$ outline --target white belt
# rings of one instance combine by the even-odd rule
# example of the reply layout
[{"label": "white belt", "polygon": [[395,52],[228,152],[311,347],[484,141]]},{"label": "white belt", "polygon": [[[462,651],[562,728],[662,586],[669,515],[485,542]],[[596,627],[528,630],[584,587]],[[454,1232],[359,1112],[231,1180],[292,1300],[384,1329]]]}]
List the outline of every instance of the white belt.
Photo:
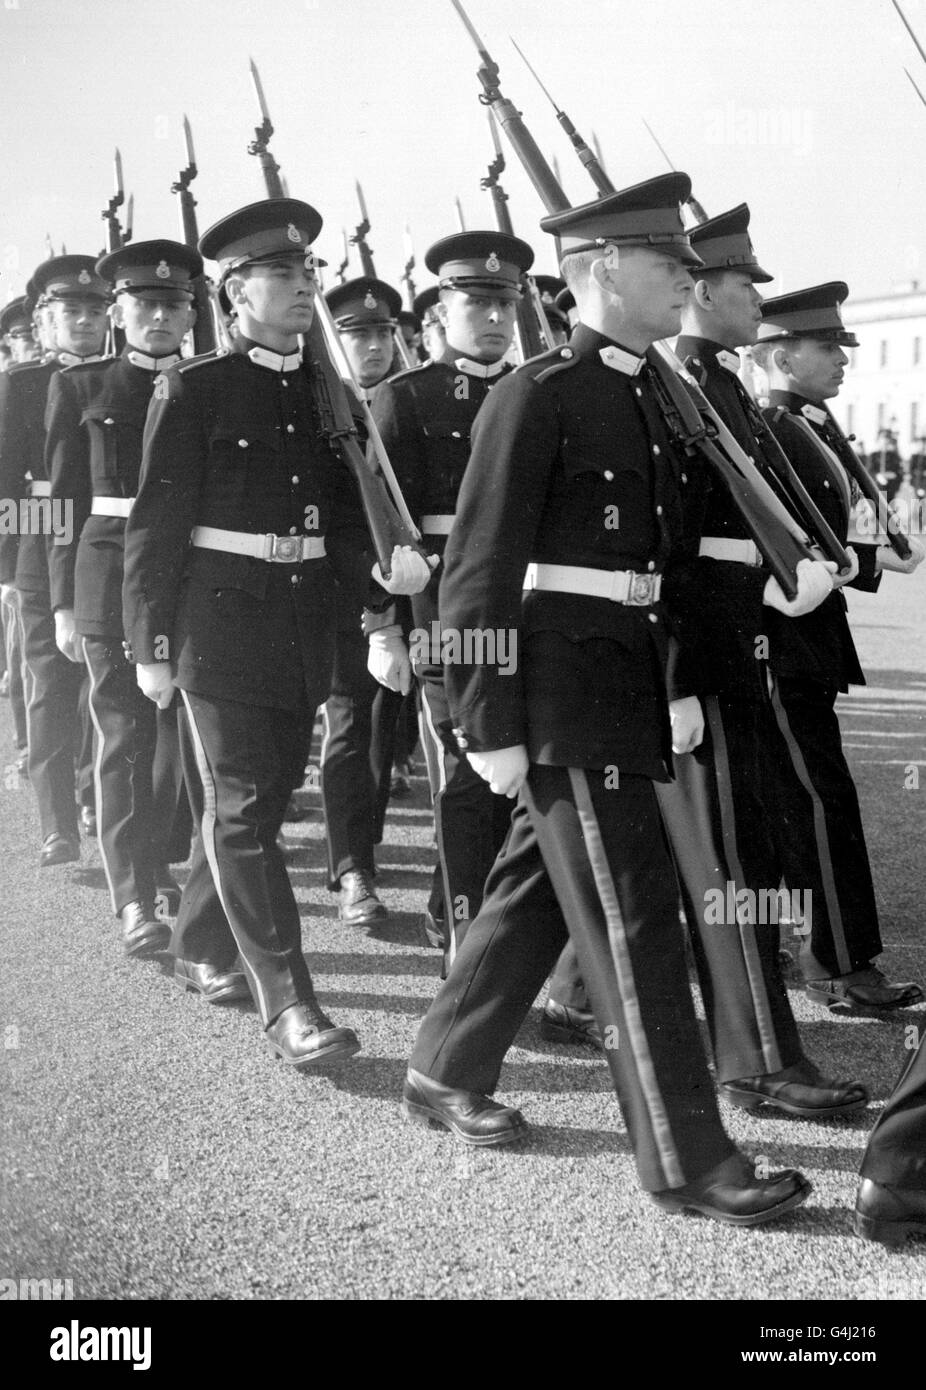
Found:
[{"label": "white belt", "polygon": [[94,496],[92,500],[91,515],[124,518],[128,517],[135,498],[122,498],[106,496]]},{"label": "white belt", "polygon": [[191,534],[191,543],[194,547],[217,550],[267,561],[282,563],[300,563],[305,560],[324,557],[326,553],[324,537],[281,536],[234,531],[205,526],[195,526]]},{"label": "white belt", "polygon": [[698,555],[723,561],[738,562],[753,566],[763,565],[763,558],[755,543],[751,540],[714,537],[702,537],[699,543]]},{"label": "white belt", "polygon": [[532,563],[527,566],[523,587],[528,590],[548,590],[604,598],[615,602],[637,606],[649,606],[659,601],[662,574],[650,573],[640,574],[630,571],[608,571],[591,568],[542,563]]},{"label": "white belt", "polygon": [[34,480],[29,482],[29,495],[32,497],[51,497],[51,482],[47,480]]},{"label": "white belt", "polygon": [[421,517],[420,526],[422,534],[437,535],[449,535],[455,518],[453,514],[429,514]]}]

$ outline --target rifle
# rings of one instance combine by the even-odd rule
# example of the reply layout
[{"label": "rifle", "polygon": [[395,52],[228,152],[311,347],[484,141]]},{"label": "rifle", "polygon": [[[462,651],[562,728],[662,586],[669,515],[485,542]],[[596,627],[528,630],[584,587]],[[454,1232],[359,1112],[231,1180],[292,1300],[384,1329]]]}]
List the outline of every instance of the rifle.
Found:
[{"label": "rifle", "polygon": [[[411,518],[371,414],[344,357],[342,367],[353,384],[369,436],[371,461],[365,456],[344,379],[335,366],[332,351],[344,356],[340,338],[322,294],[315,297],[315,313],[303,345],[303,369],[307,376],[318,413],[321,437],[354,476],[383,577],[389,578],[394,545],[409,545],[424,557],[419,533]],[[268,199],[283,197],[279,166],[267,148],[273,129],[256,66],[251,60],[251,73],[263,119],[247,152],[260,158]],[[374,459],[381,471],[375,472]]]},{"label": "rifle", "polygon": [[[523,287],[528,297],[520,297],[516,305],[516,326],[519,352],[522,362],[542,352],[544,348],[552,346],[552,335],[540,304],[540,311],[543,315],[542,325],[538,313],[539,295],[530,277],[525,274],[523,278]],[[490,129],[495,150],[495,159],[488,165],[487,174],[481,180],[481,187],[491,194],[498,231],[513,237],[514,233],[508,204],[508,197],[501,184],[500,176],[506,165],[493,114],[490,107],[488,113]]]},{"label": "rifle", "polygon": [[[359,181],[354,182],[362,219],[355,229],[354,236],[350,238],[350,244],[357,246],[361,260],[363,275],[370,279],[377,279],[372,251],[366,239],[371,226],[363,191]],[[413,361],[401,331],[396,327],[393,331],[394,348],[406,370],[419,364]]]},{"label": "rifle", "polygon": [[828,408],[824,405],[830,428],[839,443],[838,456],[862,495],[873,507],[879,528],[884,534],[888,543],[901,560],[909,559],[911,552],[907,537],[898,530],[885,496],[855,452],[851,442],[856,436],[846,436]]},{"label": "rifle", "polygon": [[109,200],[107,206],[101,214],[107,224],[106,245],[107,252],[112,252],[120,248],[123,244],[123,239],[118,210],[124,203],[123,174],[120,150],[116,148],[114,156],[114,170],[115,188],[113,197]]},{"label": "rifle", "polygon": [[[694,220],[698,225],[710,219],[701,204],[692,194],[686,199],[686,204]],[[644,125],[672,172],[676,172],[675,167],[664,148],[645,118],[641,118]]]},{"label": "rifle", "polygon": [[343,250],[343,260],[338,264],[337,272],[338,282],[342,284],[346,283],[349,260],[349,248],[346,230],[342,227],[341,231]]},{"label": "rifle", "polygon": [[[189,119],[184,114],[183,127],[187,160],[187,166],[179,172],[177,181],[171,185],[171,192],[177,194],[179,198],[181,233],[184,243],[195,251],[198,245],[198,229],[195,209],[196,203],[190,187],[198,172]],[[194,350],[198,355],[216,350],[216,338],[213,316],[213,302],[205,275],[195,277],[193,282],[194,304],[197,316],[193,331]]]},{"label": "rifle", "polygon": [[[646,359],[653,372],[665,419],[683,451],[703,457],[721,477],[756,543],[789,600],[797,595],[796,568],[800,559],[813,559],[809,539],[735,440],[697,384],[667,345],[659,343],[647,350]],[[477,73],[484,90],[479,100],[492,107],[550,215],[568,209],[571,205],[514,105],[500,92],[498,68],[458,0],[451,0],[479,53],[481,65]],[[597,158],[566,117],[575,138],[572,142],[600,193],[616,192]]]},{"label": "rifle", "polygon": [[410,226],[406,224],[403,236],[406,259],[401,280],[405,287],[408,310],[414,313],[414,303],[416,296],[416,286],[411,274],[416,264]]}]

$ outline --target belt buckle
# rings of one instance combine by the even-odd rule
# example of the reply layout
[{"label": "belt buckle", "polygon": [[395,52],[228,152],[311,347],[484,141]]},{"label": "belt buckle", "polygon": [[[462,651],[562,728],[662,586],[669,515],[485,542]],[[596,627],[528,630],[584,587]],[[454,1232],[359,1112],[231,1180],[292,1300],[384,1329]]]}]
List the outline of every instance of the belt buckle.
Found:
[{"label": "belt buckle", "polygon": [[275,561],[293,563],[302,560],[302,538],[298,536],[273,536],[270,559]]},{"label": "belt buckle", "polygon": [[658,576],[653,573],[646,573],[640,574],[631,572],[629,591],[625,603],[629,605],[640,606],[649,606],[655,602],[656,580]]}]

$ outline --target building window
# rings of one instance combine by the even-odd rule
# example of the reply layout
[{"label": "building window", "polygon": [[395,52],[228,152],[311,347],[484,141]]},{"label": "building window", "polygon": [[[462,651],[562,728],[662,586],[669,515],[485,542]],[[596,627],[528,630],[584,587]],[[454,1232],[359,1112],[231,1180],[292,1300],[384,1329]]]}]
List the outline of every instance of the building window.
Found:
[{"label": "building window", "polygon": [[887,366],[888,356],[888,344],[887,340],[881,340],[880,345],[880,367],[883,368]]}]

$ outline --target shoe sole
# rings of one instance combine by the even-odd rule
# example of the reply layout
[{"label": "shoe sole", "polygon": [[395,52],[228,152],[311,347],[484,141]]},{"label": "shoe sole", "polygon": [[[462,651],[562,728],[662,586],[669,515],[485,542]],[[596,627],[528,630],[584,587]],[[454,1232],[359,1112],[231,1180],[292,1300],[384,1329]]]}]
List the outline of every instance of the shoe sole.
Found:
[{"label": "shoe sole", "polygon": [[877,1242],[887,1246],[898,1247],[906,1243],[908,1238],[919,1236],[926,1237],[926,1220],[913,1220],[892,1222],[866,1216],[856,1211],[853,1215],[853,1226],[856,1234],[863,1238]]},{"label": "shoe sole", "polygon": [[600,1052],[604,1051],[603,1045],[586,1034],[552,1022],[542,1021],[540,1027],[540,1036],[547,1041],[567,1045],[588,1046]]},{"label": "shoe sole", "polygon": [[46,868],[54,867],[70,863],[79,863],[81,859],[80,852],[63,856],[58,856],[40,859],[40,868]]},{"label": "shoe sole", "polygon": [[251,999],[251,993],[246,983],[227,987],[221,990],[209,993],[204,991],[192,981],[173,975],[173,980],[175,985],[187,992],[194,992],[208,1003],[218,1003],[236,1000]]},{"label": "shoe sole", "polygon": [[738,1092],[723,1086],[721,1094],[733,1105],[750,1112],[756,1111],[764,1106],[768,1106],[781,1112],[802,1118],[813,1119],[824,1119],[854,1113],[867,1107],[870,1099],[866,1096],[858,1100],[831,1107],[803,1107],[787,1102],[764,1096],[758,1096],[750,1092]]},{"label": "shoe sole", "polygon": [[286,1056],[278,1046],[268,1039],[268,1044],[274,1060],[282,1062],[295,1070],[310,1069],[324,1063],[331,1064],[347,1060],[357,1054],[362,1049],[359,1040],[337,1042],[306,1056],[295,1059]]},{"label": "shoe sole", "polygon": [[409,1122],[428,1128],[449,1130],[462,1142],[471,1146],[482,1147],[500,1146],[525,1138],[529,1131],[529,1127],[526,1123],[510,1130],[498,1132],[487,1136],[475,1136],[468,1134],[456,1124],[439,1113],[427,1107],[403,1099],[402,1112]]},{"label": "shoe sole", "polygon": [[153,933],[136,943],[125,946],[125,952],[127,957],[134,959],[161,953],[168,949],[171,937],[171,932],[169,928],[165,928],[163,932]]},{"label": "shoe sole", "polygon": [[795,1209],[806,1201],[812,1190],[811,1184],[804,1179],[803,1188],[775,1206],[759,1212],[745,1215],[738,1215],[720,1211],[708,1203],[684,1198],[675,1198],[670,1194],[648,1194],[655,1205],[668,1212],[675,1213],[693,1211],[725,1224],[748,1227],[766,1223],[776,1219]]}]

